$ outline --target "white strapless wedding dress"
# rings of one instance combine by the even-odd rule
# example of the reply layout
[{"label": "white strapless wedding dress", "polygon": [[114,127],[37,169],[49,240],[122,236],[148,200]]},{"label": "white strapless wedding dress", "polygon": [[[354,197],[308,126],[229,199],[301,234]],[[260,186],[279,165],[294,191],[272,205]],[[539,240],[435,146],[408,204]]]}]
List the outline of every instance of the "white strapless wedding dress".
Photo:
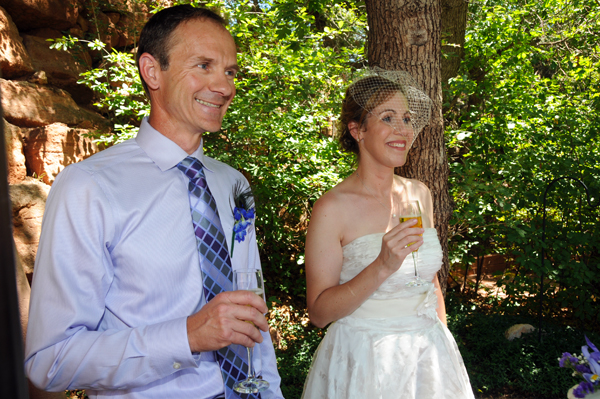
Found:
[{"label": "white strapless wedding dress", "polygon": [[[310,371],[305,383],[303,399],[453,399],[474,398],[467,373],[456,343],[449,330],[441,323],[436,312],[437,300],[433,285],[423,289],[404,285],[414,277],[413,258],[408,256],[398,271],[388,278],[371,297],[352,314],[333,323],[328,329],[326,335],[315,353]],[[360,237],[343,247],[343,263],[339,284],[349,281],[374,260],[380,252],[383,233]],[[419,270],[422,278],[430,282],[442,264],[442,252],[435,228],[427,228],[424,234],[424,243],[419,250]]]}]

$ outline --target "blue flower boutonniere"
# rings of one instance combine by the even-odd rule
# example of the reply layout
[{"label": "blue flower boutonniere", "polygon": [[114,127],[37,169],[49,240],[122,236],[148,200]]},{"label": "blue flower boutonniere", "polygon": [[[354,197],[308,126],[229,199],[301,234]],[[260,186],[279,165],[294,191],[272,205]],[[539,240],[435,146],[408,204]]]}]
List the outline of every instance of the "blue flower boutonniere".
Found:
[{"label": "blue flower boutonniere", "polygon": [[231,243],[231,256],[233,256],[234,245],[236,241],[240,243],[244,241],[246,236],[248,227],[251,225],[255,218],[255,207],[254,196],[249,186],[244,189],[244,185],[240,180],[233,186],[233,198],[234,206],[232,210],[234,219],[234,223]]}]

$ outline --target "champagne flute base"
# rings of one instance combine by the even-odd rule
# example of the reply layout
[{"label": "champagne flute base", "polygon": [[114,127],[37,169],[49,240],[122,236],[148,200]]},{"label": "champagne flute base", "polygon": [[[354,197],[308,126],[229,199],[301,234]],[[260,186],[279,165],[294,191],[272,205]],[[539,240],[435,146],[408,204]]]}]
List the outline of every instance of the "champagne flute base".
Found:
[{"label": "champagne flute base", "polygon": [[245,380],[237,382],[234,386],[234,390],[239,393],[256,393],[261,392],[269,388],[269,383],[261,379],[250,377]]},{"label": "champagne flute base", "polygon": [[421,278],[418,277],[406,283],[406,286],[411,287],[419,287],[424,285],[428,283],[427,281],[421,279]]}]

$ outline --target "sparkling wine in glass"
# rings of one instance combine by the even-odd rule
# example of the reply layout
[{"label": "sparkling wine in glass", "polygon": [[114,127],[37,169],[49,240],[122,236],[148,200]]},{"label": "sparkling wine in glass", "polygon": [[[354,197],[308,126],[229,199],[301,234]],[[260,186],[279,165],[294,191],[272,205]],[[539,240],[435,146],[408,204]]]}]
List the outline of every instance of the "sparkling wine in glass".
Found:
[{"label": "sparkling wine in glass", "polygon": [[[263,276],[260,269],[242,269],[238,270],[234,270],[233,281],[233,290],[245,290],[250,291],[260,296],[265,300]],[[263,391],[269,388],[269,382],[255,376],[252,363],[253,348],[247,347],[248,361],[248,371],[246,380],[238,381],[234,386],[234,391],[241,393],[255,393]],[[249,323],[253,322],[247,321]]]},{"label": "sparkling wine in glass", "polygon": [[[422,228],[422,216],[421,209],[418,199],[413,201],[400,201],[398,205],[400,210],[398,210],[400,223],[402,223],[411,219],[415,219],[418,221],[412,228]],[[412,287],[419,287],[428,283],[421,278],[418,269],[418,248],[412,252],[414,267],[414,279],[406,283],[407,286]],[[409,243],[409,246],[413,244],[415,243]]]}]

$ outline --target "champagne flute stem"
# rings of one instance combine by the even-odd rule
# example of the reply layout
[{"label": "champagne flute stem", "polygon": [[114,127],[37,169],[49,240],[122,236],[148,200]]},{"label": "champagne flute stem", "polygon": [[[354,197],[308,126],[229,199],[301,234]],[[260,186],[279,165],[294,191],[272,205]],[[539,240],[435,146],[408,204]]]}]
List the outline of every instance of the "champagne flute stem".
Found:
[{"label": "champagne flute stem", "polygon": [[415,274],[415,278],[419,278],[421,276],[419,276],[417,264],[418,260],[418,255],[417,251],[413,251],[412,254],[414,266]]},{"label": "champagne flute stem", "polygon": [[248,361],[248,379],[253,378],[254,378],[253,370],[252,366],[253,348],[249,347],[247,347]]}]

